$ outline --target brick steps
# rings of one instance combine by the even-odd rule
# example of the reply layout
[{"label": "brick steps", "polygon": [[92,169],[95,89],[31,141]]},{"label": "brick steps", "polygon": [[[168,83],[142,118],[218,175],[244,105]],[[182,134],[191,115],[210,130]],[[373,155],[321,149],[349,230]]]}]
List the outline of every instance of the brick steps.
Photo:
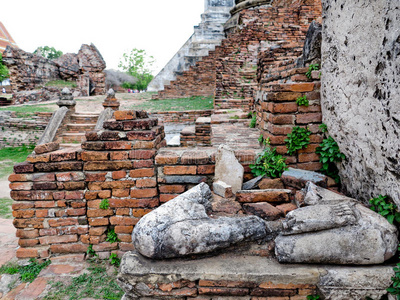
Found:
[{"label": "brick steps", "polygon": [[77,113],[72,115],[71,116],[71,122],[75,124],[96,124],[99,114],[97,113],[87,113],[81,114]]},{"label": "brick steps", "polygon": [[67,132],[71,133],[75,132],[76,133],[89,131],[94,129],[95,125],[96,124],[90,123],[88,124],[67,124]]},{"label": "brick steps", "polygon": [[62,136],[62,143],[78,143],[86,141],[85,134],[86,133],[63,133]]},{"label": "brick steps", "polygon": [[238,109],[248,110],[248,100],[244,99],[215,99],[215,108],[218,109],[235,109],[240,108]]},{"label": "brick steps", "polygon": [[86,141],[85,132],[93,130],[97,121],[99,114],[95,113],[76,113],[71,116],[70,123],[66,125],[65,131],[61,135],[61,142],[69,144],[80,143]]}]

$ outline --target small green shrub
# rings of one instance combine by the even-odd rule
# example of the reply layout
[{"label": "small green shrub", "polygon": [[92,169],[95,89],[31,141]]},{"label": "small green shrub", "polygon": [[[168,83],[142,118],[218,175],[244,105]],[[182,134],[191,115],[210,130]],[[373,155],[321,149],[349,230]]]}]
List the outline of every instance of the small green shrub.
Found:
[{"label": "small green shrub", "polygon": [[110,264],[115,266],[118,267],[120,266],[121,259],[116,255],[118,254],[112,253],[109,258],[110,260]]},{"label": "small green shrub", "polygon": [[86,254],[89,256],[87,257],[93,257],[98,256],[93,248],[93,245],[90,244],[88,247]]},{"label": "small green shrub", "polygon": [[268,138],[264,139],[263,135],[261,134],[258,139],[258,142],[261,144],[265,145],[269,145],[270,143],[270,139]]},{"label": "small green shrub", "polygon": [[341,153],[339,147],[337,143],[333,138],[329,136],[328,138],[324,139],[316,150],[316,154],[320,154],[320,162],[322,163],[322,167],[321,172],[331,177],[338,183],[340,182],[340,178],[338,174],[338,170],[335,163],[340,162],[345,158],[345,154]]},{"label": "small green shrub", "polygon": [[311,133],[308,128],[304,128],[297,126],[295,126],[292,130],[292,132],[287,135],[287,139],[285,139],[287,150],[288,148],[288,154],[291,155],[295,154],[297,150],[301,150],[302,149],[307,148],[308,145],[310,141],[309,135],[310,137]]},{"label": "small green shrub", "polygon": [[109,200],[107,199],[103,199],[100,204],[99,207],[101,209],[105,210],[109,209]]},{"label": "small green shrub", "polygon": [[106,241],[112,243],[118,242],[120,241],[117,234],[115,233],[114,229],[109,229],[107,233]]},{"label": "small green shrub", "polygon": [[[387,289],[388,292],[393,295],[396,296],[396,299],[400,299],[400,263],[398,263],[397,262],[396,267],[393,268],[395,274],[394,277],[391,278],[392,282],[392,285],[388,288]],[[400,251],[400,244],[398,247],[398,251]]]},{"label": "small green shrub", "polygon": [[319,64],[311,64],[309,67],[308,71],[305,74],[309,80],[310,79],[312,78],[311,72],[312,74],[312,71],[319,70]]},{"label": "small green shrub", "polygon": [[306,95],[303,96],[298,98],[297,99],[296,101],[297,105],[301,106],[305,106],[308,107],[309,105],[309,100],[308,100]]},{"label": "small green shrub", "polygon": [[253,112],[252,117],[250,124],[250,128],[255,128],[256,126],[257,120],[257,116],[255,112],[254,114]]},{"label": "small green shrub", "polygon": [[393,224],[394,222],[395,221],[400,224],[400,214],[397,210],[397,205],[391,202],[390,203],[388,196],[379,195],[378,197],[369,200],[369,201],[371,205],[370,209],[378,213],[387,219],[390,224]]},{"label": "small green shrub", "polygon": [[255,164],[250,164],[251,172],[256,176],[267,176],[272,178],[276,178],[281,176],[284,171],[288,168],[285,162],[286,158],[284,158],[280,155],[276,153],[276,148],[265,147],[267,148],[257,157]]},{"label": "small green shrub", "polygon": [[306,299],[309,300],[317,300],[321,299],[319,295],[308,295]]},{"label": "small green shrub", "polygon": [[328,129],[326,124],[322,123],[323,124],[319,125],[319,129],[320,128],[322,133],[327,133]]}]

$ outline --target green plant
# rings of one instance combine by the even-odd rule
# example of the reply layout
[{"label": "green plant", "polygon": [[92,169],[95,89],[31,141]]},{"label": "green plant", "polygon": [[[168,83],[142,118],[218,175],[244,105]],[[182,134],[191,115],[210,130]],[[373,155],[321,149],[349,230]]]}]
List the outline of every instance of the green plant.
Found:
[{"label": "green plant", "polygon": [[320,125],[319,124],[319,128],[320,128],[322,133],[327,133],[328,131],[327,125],[323,123]]},{"label": "green plant", "polygon": [[57,50],[53,47],[45,46],[41,47],[38,47],[34,52],[34,54],[44,57],[51,60],[54,59],[58,58],[63,55],[63,52],[59,50]]},{"label": "green plant", "polygon": [[346,157],[342,152],[341,154],[339,147],[337,143],[333,138],[329,136],[328,138],[324,139],[317,149],[315,153],[320,154],[320,161],[322,164],[321,172],[331,177],[338,183],[340,182],[340,178],[338,174],[338,170],[335,163],[341,162]]},{"label": "green plant", "polygon": [[261,134],[258,139],[258,142],[261,144],[265,145],[270,144],[270,140],[269,138],[265,139],[264,138],[262,134]]},{"label": "green plant", "polygon": [[308,145],[310,141],[309,135],[310,137],[311,133],[308,128],[304,128],[297,126],[295,126],[292,130],[292,132],[287,135],[287,139],[285,139],[287,150],[288,148],[287,154],[291,155],[295,154],[297,150],[301,150],[302,149],[307,148]]},{"label": "green plant", "polygon": [[100,203],[99,207],[100,209],[105,210],[109,209],[109,200],[107,199],[103,199]]},{"label": "green plant", "polygon": [[370,209],[378,213],[387,219],[390,224],[393,224],[394,222],[395,221],[400,224],[400,214],[397,210],[397,206],[389,200],[388,196],[379,195],[378,197],[370,199],[369,202],[371,205]]},{"label": "green plant", "polygon": [[[388,288],[387,289],[388,292],[393,295],[396,296],[396,299],[400,299],[400,263],[398,263],[397,262],[396,267],[393,268],[395,275],[394,273],[394,277],[391,278],[392,282],[392,285]],[[400,244],[398,247],[398,251],[400,251]]]},{"label": "green plant", "polygon": [[86,253],[88,257],[94,257],[98,256],[93,248],[93,245],[90,244],[88,247],[87,251]]},{"label": "green plant", "polygon": [[257,116],[255,112],[254,114],[253,112],[252,117],[249,127],[250,125],[250,128],[255,128],[256,126],[257,120]]},{"label": "green plant", "polygon": [[234,120],[240,119],[240,117],[236,115],[229,117],[229,119],[236,119]]},{"label": "green plant", "polygon": [[115,266],[117,267],[121,266],[120,265],[121,260],[116,253],[112,253],[109,258],[110,260],[110,264]]},{"label": "green plant", "polygon": [[297,99],[296,101],[297,105],[302,106],[307,106],[307,107],[309,106],[309,102],[306,95],[303,96],[298,98]]},{"label": "green plant", "polygon": [[312,71],[319,70],[319,64],[311,64],[309,67],[308,71],[305,74],[309,80],[310,79],[312,78]]},{"label": "green plant", "polygon": [[109,229],[107,233],[106,241],[112,243],[118,242],[120,241],[117,234],[115,233],[114,229]]},{"label": "green plant", "polygon": [[33,282],[33,280],[37,277],[41,270],[42,270],[48,266],[51,262],[50,260],[40,263],[35,259],[31,258],[28,265],[22,266],[17,265],[19,264],[13,263],[8,263],[0,267],[0,273],[3,274],[15,274],[19,273],[20,275],[20,279],[24,282]]},{"label": "green plant", "polygon": [[286,158],[284,158],[276,152],[276,148],[266,147],[262,153],[258,155],[257,160],[256,158],[255,164],[250,164],[251,172],[256,176],[267,176],[272,178],[276,178],[281,176],[284,171],[288,168],[285,162]]},{"label": "green plant", "polygon": [[1,82],[7,78],[9,78],[9,72],[8,68],[4,65],[2,55],[2,53],[0,53],[0,82]]},{"label": "green plant", "polygon": [[308,295],[306,299],[309,300],[319,300],[320,298],[320,296],[318,295]]}]

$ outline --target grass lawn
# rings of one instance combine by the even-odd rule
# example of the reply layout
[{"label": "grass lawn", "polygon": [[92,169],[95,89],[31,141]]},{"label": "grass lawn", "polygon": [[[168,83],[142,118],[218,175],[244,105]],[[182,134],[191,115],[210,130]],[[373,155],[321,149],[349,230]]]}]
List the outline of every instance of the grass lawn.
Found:
[{"label": "grass lawn", "polygon": [[206,97],[198,96],[196,97],[184,98],[176,99],[154,100],[149,100],[144,103],[136,105],[129,106],[129,109],[138,110],[144,110],[152,112],[157,111],[177,111],[194,110],[198,110],[213,109],[213,96]]},{"label": "grass lawn", "polygon": [[11,207],[13,200],[8,198],[0,198],[0,218],[7,219],[11,219],[12,217],[12,211]]},{"label": "grass lawn", "polygon": [[4,178],[12,173],[14,164],[22,162],[24,162],[29,154],[31,154],[34,148],[34,146],[24,146],[20,147],[11,147],[0,149],[0,179],[4,179]]},{"label": "grass lawn", "polygon": [[2,107],[1,106],[0,111],[12,111],[16,112],[17,117],[29,117],[33,116],[36,112],[51,112],[55,111],[58,107],[57,105],[51,104],[41,104],[39,105],[26,105],[7,107]]}]

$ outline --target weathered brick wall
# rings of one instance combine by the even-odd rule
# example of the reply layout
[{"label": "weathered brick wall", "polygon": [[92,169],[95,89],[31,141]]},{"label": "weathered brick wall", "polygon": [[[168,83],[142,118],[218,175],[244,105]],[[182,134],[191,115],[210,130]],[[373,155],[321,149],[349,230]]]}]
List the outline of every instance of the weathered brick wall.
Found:
[{"label": "weathered brick wall", "polygon": [[[322,123],[322,116],[320,100],[320,86],[319,71],[314,71],[310,80],[305,75],[308,68],[293,69],[285,71],[282,70],[271,75],[268,68],[265,73],[259,74],[260,84],[259,98],[256,106],[257,116],[257,126],[262,132],[264,138],[269,139],[271,147],[276,147],[278,153],[284,155],[289,166],[301,169],[318,171],[322,166],[319,160],[319,155],[315,153],[316,149],[322,141],[323,137],[320,126]],[[286,142],[287,134],[291,133],[295,125],[304,128],[308,128],[311,132],[309,145],[305,149],[299,150],[293,155],[289,156],[287,152]],[[309,101],[309,106],[299,105],[296,102],[297,98],[306,96]],[[265,60],[261,59],[261,63]]]},{"label": "weathered brick wall", "polygon": [[210,51],[208,56],[202,57],[202,59],[197,62],[195,66],[191,67],[188,71],[184,71],[182,75],[178,76],[176,80],[171,82],[169,85],[165,85],[164,90],[159,92],[154,98],[160,99],[183,98],[194,96],[207,96],[214,95],[215,85],[215,51]]},{"label": "weathered brick wall", "polygon": [[153,112],[149,114],[153,117],[158,118],[165,123],[194,123],[198,117],[210,117],[213,112],[213,110],[192,110],[190,111],[170,111],[164,112],[166,111]]},{"label": "weathered brick wall", "polygon": [[15,147],[25,145],[35,145],[43,133],[51,116],[51,113],[35,113],[35,115],[29,118],[20,118],[16,116],[15,112],[8,111],[0,112],[0,148],[9,147]]}]

